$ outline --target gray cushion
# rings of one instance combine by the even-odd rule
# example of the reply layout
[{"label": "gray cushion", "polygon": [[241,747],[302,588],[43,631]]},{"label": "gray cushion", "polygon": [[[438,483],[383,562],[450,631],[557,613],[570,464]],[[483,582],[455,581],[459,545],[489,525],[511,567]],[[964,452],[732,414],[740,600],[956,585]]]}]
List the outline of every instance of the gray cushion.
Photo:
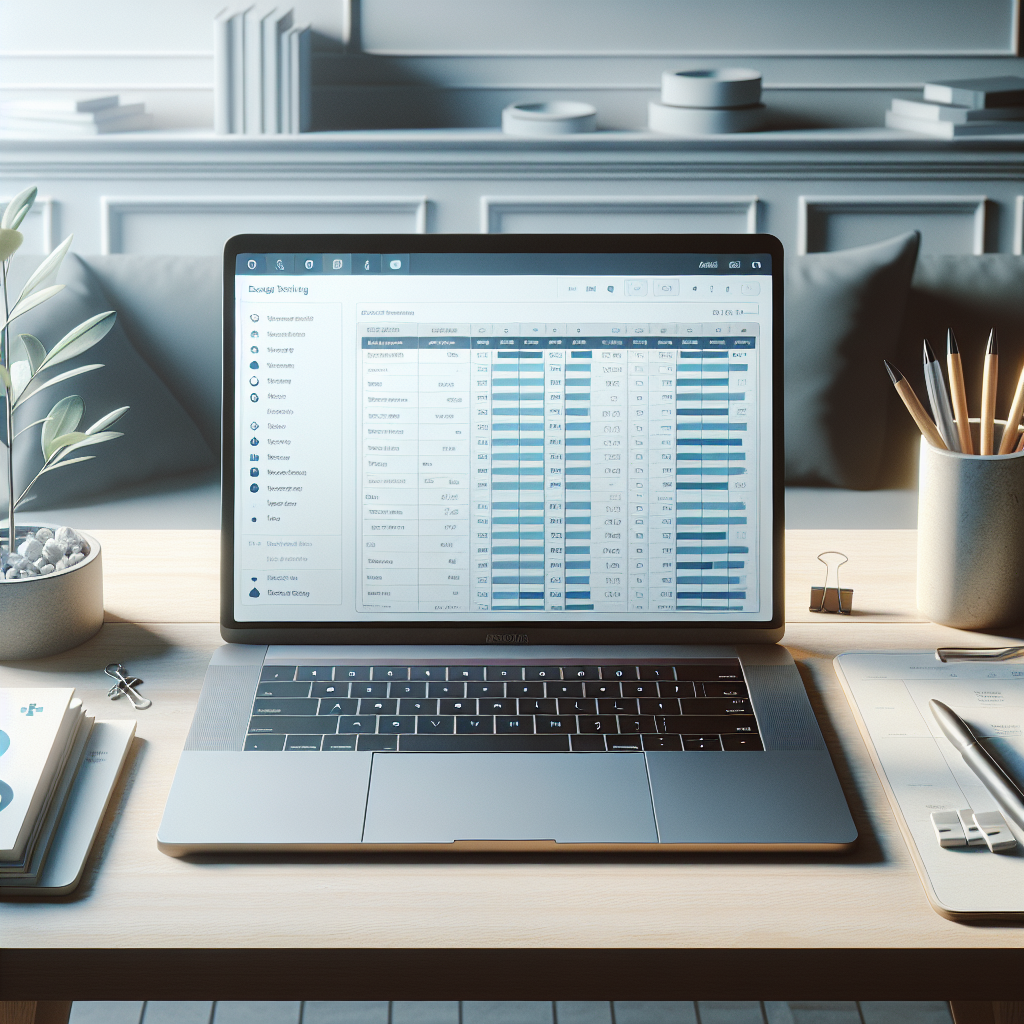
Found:
[{"label": "gray cushion", "polygon": [[[57,400],[69,394],[79,394],[87,404],[82,429],[114,409],[127,404],[131,409],[113,429],[122,430],[125,436],[80,453],[94,455],[93,460],[43,475],[32,490],[37,499],[25,506],[25,510],[71,504],[91,495],[113,494],[126,485],[198,471],[217,464],[217,458],[192,419],[133,346],[117,322],[105,338],[82,356],[56,367],[50,377],[79,365],[101,363],[104,367],[47,389],[20,407],[16,427],[44,418]],[[48,350],[75,325],[98,313],[115,307],[87,266],[73,254],[67,257],[57,280],[66,286],[62,292],[15,322],[16,331],[36,335]],[[38,425],[20,436],[15,463],[17,478],[26,484],[42,464]],[[20,259],[15,276],[24,278],[35,261]]]},{"label": "gray cushion", "polygon": [[786,482],[792,484],[823,484],[858,489],[876,487],[884,461],[884,447],[890,383],[882,365],[882,358],[894,359],[898,350],[900,331],[920,238],[913,232],[876,244],[836,252],[812,254],[790,260],[786,276],[785,396]]}]

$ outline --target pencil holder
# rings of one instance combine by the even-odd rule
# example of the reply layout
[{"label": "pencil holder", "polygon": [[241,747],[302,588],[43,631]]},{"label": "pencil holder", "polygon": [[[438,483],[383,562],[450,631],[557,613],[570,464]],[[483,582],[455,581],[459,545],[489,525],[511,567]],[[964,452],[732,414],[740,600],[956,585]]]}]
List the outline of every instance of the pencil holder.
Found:
[{"label": "pencil holder", "polygon": [[[985,630],[1024,622],[1024,452],[982,457],[936,449],[921,438],[918,523],[917,608],[932,621],[955,628]],[[977,420],[972,422],[976,449],[978,444]],[[1001,421],[997,421],[996,439],[1001,436]]]}]

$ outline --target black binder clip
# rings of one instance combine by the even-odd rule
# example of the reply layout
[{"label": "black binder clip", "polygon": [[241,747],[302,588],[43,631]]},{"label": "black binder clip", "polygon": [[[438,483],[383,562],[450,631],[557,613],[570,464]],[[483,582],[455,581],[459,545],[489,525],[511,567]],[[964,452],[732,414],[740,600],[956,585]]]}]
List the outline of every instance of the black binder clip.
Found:
[{"label": "black binder clip", "polygon": [[[833,613],[849,615],[852,611],[853,589],[839,587],[839,567],[849,561],[848,557],[838,551],[824,551],[816,557],[826,566],[826,577],[824,586],[811,586],[809,611],[821,613]],[[825,556],[836,556],[829,559]]]}]

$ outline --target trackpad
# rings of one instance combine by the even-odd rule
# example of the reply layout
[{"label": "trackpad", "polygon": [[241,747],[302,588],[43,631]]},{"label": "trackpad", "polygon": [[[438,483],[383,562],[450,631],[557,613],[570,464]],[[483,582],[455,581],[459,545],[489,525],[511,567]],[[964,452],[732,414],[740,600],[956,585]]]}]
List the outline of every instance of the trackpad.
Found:
[{"label": "trackpad", "polygon": [[551,840],[564,843],[657,843],[657,834],[644,754],[529,753],[449,753],[397,754],[375,753],[373,758],[363,843],[447,843],[478,840],[508,841]]}]

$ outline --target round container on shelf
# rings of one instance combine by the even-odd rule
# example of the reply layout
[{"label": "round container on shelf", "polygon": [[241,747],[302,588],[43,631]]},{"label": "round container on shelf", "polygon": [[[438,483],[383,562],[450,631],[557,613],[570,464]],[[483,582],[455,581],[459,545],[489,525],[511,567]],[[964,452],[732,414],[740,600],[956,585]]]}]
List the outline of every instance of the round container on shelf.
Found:
[{"label": "round container on shelf", "polygon": [[[82,562],[72,568],[56,573],[19,580],[0,579],[0,662],[43,657],[68,650],[90,639],[103,625],[103,586],[101,548],[95,537],[76,530],[88,543],[91,551]],[[34,531],[45,525],[55,531],[51,524],[29,524]],[[6,526],[0,532],[6,541]]]},{"label": "round container on shelf", "polygon": [[711,108],[753,106],[761,101],[761,74],[755,70],[743,68],[723,68],[719,69],[698,69],[663,72],[661,99],[663,104],[675,106]]},{"label": "round container on shelf", "polygon": [[549,136],[591,132],[596,129],[596,108],[590,104],[577,101],[550,101],[512,104],[502,110],[502,128],[505,133],[532,136]]},{"label": "round container on shelf", "polygon": [[678,135],[705,135],[741,132],[756,130],[762,125],[765,107],[759,104],[740,108],[700,108],[672,106],[651,101],[649,105],[648,125],[652,131]]},{"label": "round container on shelf", "polygon": [[[1024,452],[998,456],[979,457],[935,449],[922,438],[919,474],[917,608],[932,621],[955,628],[981,630],[1024,623]],[[974,444],[978,444],[977,420],[973,421]],[[997,444],[1002,432],[996,429]]]}]

